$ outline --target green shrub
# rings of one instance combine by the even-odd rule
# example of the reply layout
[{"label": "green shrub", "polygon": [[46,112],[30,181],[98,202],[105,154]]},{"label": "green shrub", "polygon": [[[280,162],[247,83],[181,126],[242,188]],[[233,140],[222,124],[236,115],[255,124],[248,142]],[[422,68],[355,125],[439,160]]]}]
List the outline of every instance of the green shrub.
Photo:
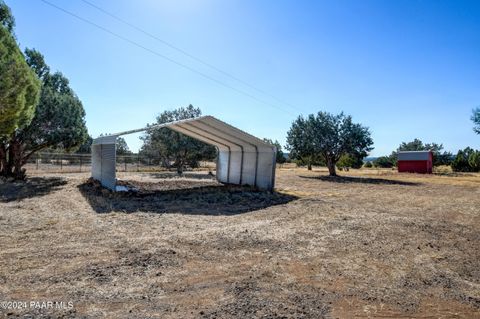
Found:
[{"label": "green shrub", "polygon": [[[469,161],[470,157],[476,153],[472,148],[468,147],[463,150],[459,150],[456,156],[451,165],[453,171],[458,172],[470,172],[474,171],[474,168],[470,165]],[[475,157],[472,157],[473,162],[475,161]]]},{"label": "green shrub", "polygon": [[475,172],[479,172],[480,170],[480,150],[479,152],[478,150],[471,153],[468,158],[468,162],[471,169]]},{"label": "green shrub", "polygon": [[391,157],[383,156],[378,158],[373,162],[373,164],[375,167],[386,168],[390,168],[394,166],[394,164]]}]

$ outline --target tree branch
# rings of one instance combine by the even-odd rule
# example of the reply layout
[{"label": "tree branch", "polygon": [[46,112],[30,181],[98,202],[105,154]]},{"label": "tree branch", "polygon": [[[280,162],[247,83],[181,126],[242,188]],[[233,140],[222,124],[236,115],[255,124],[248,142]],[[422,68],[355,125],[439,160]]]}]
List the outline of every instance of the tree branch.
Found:
[{"label": "tree branch", "polygon": [[32,150],[26,155],[23,158],[25,161],[29,159],[31,155],[35,154],[34,153],[39,151],[49,146],[49,144],[48,143],[45,143],[41,144]]}]

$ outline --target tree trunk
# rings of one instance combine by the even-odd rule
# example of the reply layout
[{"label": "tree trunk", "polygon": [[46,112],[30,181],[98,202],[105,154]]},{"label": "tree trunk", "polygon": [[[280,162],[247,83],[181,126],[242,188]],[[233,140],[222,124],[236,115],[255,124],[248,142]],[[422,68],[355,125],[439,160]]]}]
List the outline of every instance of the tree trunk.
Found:
[{"label": "tree trunk", "polygon": [[336,171],[336,167],[334,161],[330,159],[327,159],[327,166],[329,171],[329,175],[332,176],[337,176]]},{"label": "tree trunk", "polygon": [[10,141],[8,148],[3,145],[2,146],[4,154],[2,157],[2,170],[1,174],[5,177],[9,177],[13,176],[13,158],[12,145]]},{"label": "tree trunk", "polygon": [[184,149],[183,152],[180,153],[177,158],[178,163],[177,168],[177,173],[180,175],[182,175],[187,161],[186,162],[187,154],[187,149]]},{"label": "tree trunk", "polygon": [[169,170],[170,170],[171,166],[170,161],[171,160],[165,157],[163,158],[162,159],[163,166]]},{"label": "tree trunk", "polygon": [[182,158],[181,157],[177,157],[176,162],[175,160],[175,165],[177,172],[178,175],[182,175],[183,173],[184,166],[184,162]]},{"label": "tree trunk", "polygon": [[308,162],[307,167],[307,168],[310,172],[312,170],[312,166],[311,162]]},{"label": "tree trunk", "polygon": [[0,175],[4,176],[6,175],[5,171],[7,166],[7,149],[4,143],[1,143],[0,146]]},{"label": "tree trunk", "polygon": [[8,148],[6,142],[0,143],[0,175],[7,177],[12,177],[16,179],[25,179],[26,175],[25,172],[27,171],[23,167],[27,162],[30,157],[35,153],[49,146],[48,144],[42,144],[33,149],[28,152],[25,152],[25,146],[19,138],[13,133],[8,142]]},{"label": "tree trunk", "polygon": [[3,142],[0,146],[0,175],[7,177],[12,177],[16,179],[25,179],[25,170],[23,166],[26,162],[26,158],[24,158],[24,148],[20,141],[16,140],[15,137],[12,137],[9,142],[8,149]]},{"label": "tree trunk", "polygon": [[183,173],[183,162],[179,162],[177,166],[177,173],[178,175],[182,175]]},{"label": "tree trunk", "polygon": [[24,158],[24,151],[23,153],[24,148],[20,141],[13,139],[10,144],[9,151],[10,149],[10,156],[9,160],[12,159],[11,163],[13,170],[13,177],[20,180],[25,178],[25,169],[21,169],[25,163]]}]

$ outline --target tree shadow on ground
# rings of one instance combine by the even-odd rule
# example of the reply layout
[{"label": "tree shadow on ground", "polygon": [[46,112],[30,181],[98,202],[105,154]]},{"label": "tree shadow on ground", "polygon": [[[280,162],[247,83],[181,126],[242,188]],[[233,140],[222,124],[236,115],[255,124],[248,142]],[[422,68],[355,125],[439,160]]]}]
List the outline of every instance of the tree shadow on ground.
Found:
[{"label": "tree shadow on ground", "polygon": [[371,184],[395,185],[413,186],[417,186],[422,184],[420,183],[403,181],[387,179],[377,178],[358,177],[342,176],[333,176],[323,175],[321,176],[300,176],[298,177],[309,179],[316,179],[328,182],[343,183],[348,183]]},{"label": "tree shadow on ground", "polygon": [[0,202],[9,202],[34,197],[43,196],[60,189],[64,185],[68,183],[65,179],[58,177],[30,177],[24,181],[20,181],[8,182],[0,183]]},{"label": "tree shadow on ground", "polygon": [[263,191],[249,186],[225,185],[214,182],[210,183],[198,182],[190,182],[187,188],[184,180],[177,188],[172,188],[171,182],[150,183],[133,181],[124,181],[120,184],[136,187],[137,191],[121,192],[113,192],[104,188],[96,181],[90,180],[78,186],[82,194],[97,213],[123,212],[128,213],[142,212],[165,213],[175,213],[197,215],[222,215],[226,216],[239,214],[266,208],[272,206],[285,204],[299,198],[295,196],[275,192]]}]

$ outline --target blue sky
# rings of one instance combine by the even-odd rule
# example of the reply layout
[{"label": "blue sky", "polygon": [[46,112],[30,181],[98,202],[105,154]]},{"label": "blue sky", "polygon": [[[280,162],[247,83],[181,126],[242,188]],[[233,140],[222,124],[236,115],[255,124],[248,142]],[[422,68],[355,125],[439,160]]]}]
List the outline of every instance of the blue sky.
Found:
[{"label": "blue sky", "polygon": [[[322,110],[336,113],[343,111],[370,128],[374,142],[373,156],[388,154],[402,142],[418,138],[426,142],[443,143],[446,149],[454,152],[467,146],[480,148],[480,136],[472,132],[471,109],[480,105],[480,1],[355,1],[179,0],[173,1],[145,0],[88,0],[168,42],[273,95],[289,104],[284,104],[231,79],[114,20],[79,0],[47,0],[59,6],[157,52],[276,106],[272,107],[238,93],[80,21],[37,0],[6,0],[16,18],[16,34],[22,48],[35,48],[42,52],[51,68],[63,72],[84,104],[88,129],[92,136],[142,127],[154,121],[155,116],[164,110],[192,104],[201,108],[204,114],[210,114],[257,136],[277,139],[285,146],[286,134],[293,120],[300,114],[309,114]],[[137,150],[141,144],[137,134],[125,137],[131,149]]]}]

